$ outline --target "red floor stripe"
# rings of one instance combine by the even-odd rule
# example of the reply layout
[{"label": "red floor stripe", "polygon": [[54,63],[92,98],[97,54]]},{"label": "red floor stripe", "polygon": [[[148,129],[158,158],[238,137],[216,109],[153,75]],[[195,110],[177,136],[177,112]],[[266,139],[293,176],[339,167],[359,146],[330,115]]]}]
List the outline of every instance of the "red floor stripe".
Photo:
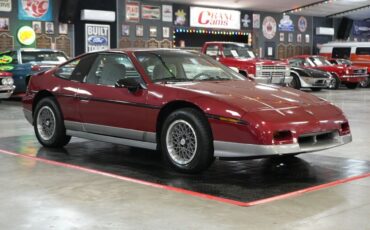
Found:
[{"label": "red floor stripe", "polygon": [[0,149],[0,153],[30,159],[48,164],[82,171],[94,174],[102,175],[121,180],[154,187],[185,194],[206,199],[213,200],[221,202],[239,206],[248,207],[260,204],[263,204],[274,201],[300,195],[304,193],[311,192],[331,187],[348,182],[365,178],[370,177],[370,173],[360,175],[352,177],[342,179],[324,184],[307,188],[292,192],[267,198],[254,201],[250,202],[242,202],[229,199],[206,194],[175,187],[160,184],[149,182],[142,180],[118,175],[102,171],[87,168],[71,164],[63,163],[59,162],[36,157],[25,155],[10,151]]}]

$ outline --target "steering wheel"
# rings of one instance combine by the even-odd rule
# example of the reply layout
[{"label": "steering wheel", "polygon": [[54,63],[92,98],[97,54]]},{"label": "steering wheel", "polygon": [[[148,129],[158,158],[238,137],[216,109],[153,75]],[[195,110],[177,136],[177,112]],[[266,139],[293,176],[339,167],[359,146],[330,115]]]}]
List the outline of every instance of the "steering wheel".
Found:
[{"label": "steering wheel", "polygon": [[208,79],[212,79],[212,76],[206,73],[200,73],[196,75],[195,75],[193,79],[194,80],[198,79],[202,76],[208,77],[206,78]]}]

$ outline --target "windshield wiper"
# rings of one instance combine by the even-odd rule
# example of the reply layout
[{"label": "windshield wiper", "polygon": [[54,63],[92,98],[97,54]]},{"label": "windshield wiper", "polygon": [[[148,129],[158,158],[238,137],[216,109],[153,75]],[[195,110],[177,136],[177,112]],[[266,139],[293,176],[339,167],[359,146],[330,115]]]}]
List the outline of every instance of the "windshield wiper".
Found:
[{"label": "windshield wiper", "polygon": [[192,81],[191,79],[183,78],[177,78],[169,77],[171,78],[166,78],[160,79],[153,81],[156,83],[163,83],[167,84],[165,83],[178,82],[183,82]]}]

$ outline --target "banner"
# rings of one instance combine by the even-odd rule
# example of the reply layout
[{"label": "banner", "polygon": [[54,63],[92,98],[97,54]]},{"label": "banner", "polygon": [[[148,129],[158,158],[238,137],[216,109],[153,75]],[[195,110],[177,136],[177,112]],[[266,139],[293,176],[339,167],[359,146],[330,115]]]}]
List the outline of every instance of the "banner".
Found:
[{"label": "banner", "polygon": [[20,20],[43,21],[51,21],[53,20],[52,15],[52,0],[18,0],[18,17]]},{"label": "banner", "polygon": [[148,5],[142,5],[142,19],[147,19],[160,20],[161,18],[161,8],[160,6]]},{"label": "banner", "polygon": [[12,9],[12,0],[0,0],[0,11],[3,12],[10,12]]},{"label": "banner", "polygon": [[190,26],[195,27],[211,28],[224,29],[229,29],[240,30],[240,22],[241,15],[240,11],[234,10],[227,10],[210,8],[196,7],[190,7]]},{"label": "banner", "polygon": [[104,50],[110,49],[110,26],[108,25],[96,24],[85,24],[85,52],[90,52]]}]

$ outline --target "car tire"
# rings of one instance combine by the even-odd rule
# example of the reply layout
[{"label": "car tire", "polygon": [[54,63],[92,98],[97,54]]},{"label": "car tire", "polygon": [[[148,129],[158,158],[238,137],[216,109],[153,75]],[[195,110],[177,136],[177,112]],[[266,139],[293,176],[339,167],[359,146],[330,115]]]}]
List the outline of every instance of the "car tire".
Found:
[{"label": "car tire", "polygon": [[347,83],[345,84],[348,89],[356,89],[358,87],[358,83]]},{"label": "car tire", "polygon": [[339,77],[333,74],[333,79],[329,85],[328,88],[331,89],[338,89],[340,85],[340,79],[338,78]]},{"label": "car tire", "polygon": [[298,76],[294,75],[292,75],[293,77],[292,81],[288,84],[289,87],[299,90],[301,87],[300,81]]},{"label": "car tire", "polygon": [[160,141],[163,157],[167,164],[179,172],[188,173],[198,173],[208,168],[214,160],[214,153],[212,131],[206,118],[199,110],[192,108],[183,108],[185,109],[180,109],[173,112],[167,117],[163,124],[161,131]]},{"label": "car tire", "polygon": [[322,88],[312,88],[310,89],[314,92],[318,92],[322,90]]},{"label": "car tire", "polygon": [[37,104],[35,108],[34,117],[34,130],[37,138],[40,143],[41,144],[46,147],[50,147],[57,148],[62,147],[69,143],[71,137],[67,135],[61,113],[59,108],[55,100],[51,97],[47,97],[40,100]]}]

